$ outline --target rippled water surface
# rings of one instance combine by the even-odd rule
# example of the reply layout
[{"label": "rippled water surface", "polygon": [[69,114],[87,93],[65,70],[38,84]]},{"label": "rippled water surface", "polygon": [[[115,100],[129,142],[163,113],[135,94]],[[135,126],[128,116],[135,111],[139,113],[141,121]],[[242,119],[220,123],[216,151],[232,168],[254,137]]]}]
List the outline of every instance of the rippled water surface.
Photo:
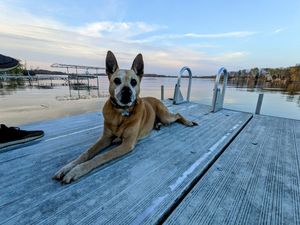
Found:
[{"label": "rippled water surface", "polygon": [[[98,93],[97,86],[97,79],[91,79],[88,84],[94,88],[87,89],[87,80],[78,81],[81,85],[69,89],[68,82],[64,80],[41,80],[32,82],[31,85],[26,81],[9,81],[0,83],[0,107],[18,107],[21,103],[26,106],[28,101],[29,106],[32,101],[42,104],[51,101],[60,101],[64,99],[88,98],[101,96],[106,99],[107,95],[108,81],[106,77],[99,77],[100,89]],[[290,92],[274,88],[266,88],[266,89],[244,85],[229,83],[226,92],[224,107],[231,109],[249,112],[254,112],[259,92],[264,94],[264,96],[261,114],[300,119],[300,97],[299,92]],[[177,78],[154,78],[148,77],[143,79],[141,87],[141,96],[152,96],[160,98],[160,93],[161,85],[164,85],[165,98],[169,98],[173,96],[174,88]],[[204,104],[210,105],[212,100],[212,92],[214,84],[214,80],[204,79],[193,79],[192,84],[191,100]],[[182,78],[182,92],[185,97],[188,80]]]}]

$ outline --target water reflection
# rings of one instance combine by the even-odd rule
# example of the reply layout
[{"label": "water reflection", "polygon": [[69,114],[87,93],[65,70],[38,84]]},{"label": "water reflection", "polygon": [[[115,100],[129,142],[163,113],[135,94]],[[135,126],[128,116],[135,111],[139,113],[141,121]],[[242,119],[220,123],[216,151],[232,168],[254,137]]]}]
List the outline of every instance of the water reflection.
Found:
[{"label": "water reflection", "polygon": [[249,92],[273,92],[280,93],[286,96],[286,101],[291,102],[296,102],[299,107],[300,107],[300,82],[294,81],[296,82],[291,82],[279,80],[275,81],[277,80],[271,82],[264,79],[252,79],[234,78],[236,79],[232,79],[228,80],[228,86],[232,88],[240,89],[242,88],[248,91]]},{"label": "water reflection", "polygon": [[16,91],[18,89],[25,89],[26,87],[25,81],[20,79],[10,79],[6,81],[4,81],[0,79],[0,95],[8,95],[12,94],[12,92]]},{"label": "water reflection", "polygon": [[[80,78],[68,79],[68,76],[62,76],[58,79],[46,79],[38,76],[30,80],[26,79],[9,79],[5,80],[0,77],[0,95],[3,99],[10,94],[10,97],[6,97],[6,101],[1,101],[1,107],[6,107],[9,101],[12,104],[23,99],[42,99],[67,100],[104,97],[105,99],[108,95],[108,81],[107,77],[92,78],[93,79]],[[227,108],[250,112],[254,112],[257,99],[259,93],[265,93],[263,105],[263,113],[269,115],[274,115],[299,119],[300,103],[300,82],[284,82],[280,81],[268,82],[262,79],[230,79],[228,82],[228,90],[226,91],[225,102],[226,109]],[[173,96],[175,84],[177,80],[174,78],[162,78],[144,77],[141,86],[141,96],[151,96],[160,98],[160,87],[164,84],[165,95],[165,99]],[[191,100],[206,104],[211,105],[212,92],[214,84],[214,80],[208,79],[204,79],[194,78],[192,84]],[[185,94],[187,89],[188,79],[182,78],[182,93]]]},{"label": "water reflection", "polygon": [[[72,94],[72,90],[76,91],[85,90],[90,94],[90,90],[97,89],[99,88],[94,84],[93,80],[95,77],[88,78],[67,76],[57,76],[57,78],[43,76],[43,77],[34,76],[34,77],[6,78],[0,76],[0,95],[4,96],[6,95],[10,95],[19,90],[32,89],[32,88],[39,89],[53,89],[57,87],[67,86],[69,88],[70,98]],[[79,92],[75,92],[79,95]]]}]

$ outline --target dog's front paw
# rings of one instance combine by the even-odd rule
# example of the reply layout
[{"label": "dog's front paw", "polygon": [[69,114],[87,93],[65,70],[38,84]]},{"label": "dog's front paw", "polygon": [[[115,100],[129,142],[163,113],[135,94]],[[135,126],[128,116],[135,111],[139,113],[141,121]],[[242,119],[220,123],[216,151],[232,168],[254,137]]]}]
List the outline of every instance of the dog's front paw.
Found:
[{"label": "dog's front paw", "polygon": [[162,125],[163,124],[159,122],[155,124],[154,129],[156,130],[160,130],[160,129]]},{"label": "dog's front paw", "polygon": [[194,126],[198,126],[198,123],[197,123],[193,121],[188,121],[185,125],[190,127]]},{"label": "dog's front paw", "polygon": [[64,176],[62,180],[61,179],[62,184],[68,184],[78,179],[84,175],[89,172],[84,165],[78,165],[76,166]]},{"label": "dog's front paw", "polygon": [[72,163],[70,163],[66,165],[56,172],[55,175],[51,178],[57,180],[62,180],[65,175],[71,170],[74,168],[74,164]]}]

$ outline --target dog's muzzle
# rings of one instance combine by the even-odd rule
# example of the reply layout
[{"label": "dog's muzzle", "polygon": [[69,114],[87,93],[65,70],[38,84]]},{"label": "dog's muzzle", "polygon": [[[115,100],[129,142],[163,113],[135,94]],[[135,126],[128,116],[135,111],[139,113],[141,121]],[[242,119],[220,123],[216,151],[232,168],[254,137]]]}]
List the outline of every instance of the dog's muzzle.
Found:
[{"label": "dog's muzzle", "polygon": [[131,102],[132,100],[132,92],[130,88],[126,86],[122,88],[121,93],[121,98],[120,102],[123,104],[127,104]]}]

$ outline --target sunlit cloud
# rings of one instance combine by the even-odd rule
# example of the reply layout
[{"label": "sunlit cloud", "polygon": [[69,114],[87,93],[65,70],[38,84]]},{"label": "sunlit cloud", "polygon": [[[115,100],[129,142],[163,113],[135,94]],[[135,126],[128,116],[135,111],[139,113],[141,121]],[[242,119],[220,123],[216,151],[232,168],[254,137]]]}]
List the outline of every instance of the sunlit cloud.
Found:
[{"label": "sunlit cloud", "polygon": [[[112,50],[116,55],[121,68],[128,68],[136,54],[140,52],[143,53],[145,60],[145,71],[150,73],[167,74],[177,74],[178,70],[183,66],[190,66],[197,75],[204,75],[211,74],[219,65],[243,59],[249,54],[242,51],[233,51],[221,54],[214,53],[209,53],[205,50],[220,47],[216,45],[204,42],[163,45],[160,40],[203,39],[243,38],[255,35],[255,32],[245,31],[209,34],[198,34],[194,33],[153,35],[153,32],[168,32],[167,27],[163,25],[151,24],[142,21],[132,22],[97,21],[78,26],[65,24],[52,18],[37,16],[20,9],[17,14],[14,13],[15,9],[10,8],[6,5],[0,3],[0,9],[2,13],[0,15],[0,45],[3,54],[7,54],[27,62],[30,67],[42,67],[46,69],[50,69],[50,65],[54,62],[87,65],[104,66],[104,60],[107,50]],[[139,35],[145,37],[139,39]]]},{"label": "sunlit cloud", "polygon": [[101,22],[96,22],[88,24],[82,27],[77,28],[78,32],[83,35],[86,35],[96,37],[109,37],[107,36],[114,38],[118,37],[127,38],[137,35],[145,33],[154,31],[163,27],[161,26],[150,24],[148,24],[144,22],[117,22],[107,21],[103,21]]},{"label": "sunlit cloud", "polygon": [[151,36],[147,38],[139,40],[134,40],[138,43],[143,43],[159,41],[165,40],[180,39],[192,38],[197,39],[206,39],[235,38],[243,38],[255,35],[256,33],[257,32],[243,31],[240,31],[236,32],[217,33],[209,34],[199,34],[195,33],[175,34],[169,34],[157,35]]},{"label": "sunlit cloud", "polygon": [[256,34],[256,32],[244,31],[239,31],[237,32],[232,32],[220,33],[208,34],[204,34],[188,33],[183,35],[184,37],[201,38],[242,38],[251,36],[255,34]]}]

